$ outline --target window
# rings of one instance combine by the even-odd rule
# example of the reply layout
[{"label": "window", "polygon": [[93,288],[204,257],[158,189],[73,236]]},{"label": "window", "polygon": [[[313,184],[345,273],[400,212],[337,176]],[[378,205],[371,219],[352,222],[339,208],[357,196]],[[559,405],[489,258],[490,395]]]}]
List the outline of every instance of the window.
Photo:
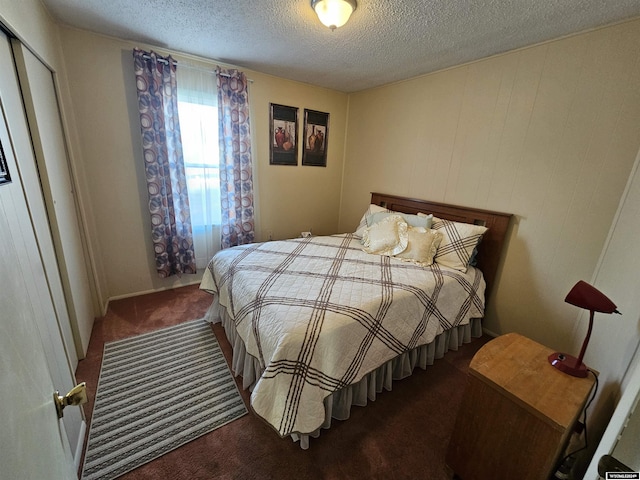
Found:
[{"label": "window", "polygon": [[208,72],[182,65],[177,69],[178,110],[188,191],[197,268],[204,268],[214,253],[220,249],[220,227],[221,217],[219,171],[218,116],[216,82],[213,72]]}]

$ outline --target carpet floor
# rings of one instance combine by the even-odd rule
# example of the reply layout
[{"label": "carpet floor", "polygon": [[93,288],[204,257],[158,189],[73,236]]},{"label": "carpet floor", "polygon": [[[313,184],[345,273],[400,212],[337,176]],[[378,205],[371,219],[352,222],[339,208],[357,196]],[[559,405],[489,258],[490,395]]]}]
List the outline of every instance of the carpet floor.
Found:
[{"label": "carpet floor", "polygon": [[[304,451],[288,438],[281,439],[270,426],[251,413],[194,440],[120,477],[124,480],[157,480],[169,478],[176,480],[223,479],[285,480],[290,479],[412,479],[451,480],[452,474],[445,463],[445,454],[465,385],[469,362],[475,353],[489,338],[485,336],[450,353],[425,370],[418,369],[410,378],[394,383],[393,390],[383,392],[365,408],[353,407],[348,421],[334,421],[331,429],[324,431],[318,439],[311,439],[309,450]],[[106,316],[96,320],[86,358],[78,363],[77,380],[87,382],[89,402],[84,408],[88,423],[91,418],[104,343],[151,331],[203,317],[212,299],[195,285],[111,302]],[[229,365],[232,352],[221,326],[216,325],[212,328]],[[240,390],[245,403],[249,406],[249,392]],[[235,381],[241,389],[241,377]]]},{"label": "carpet floor", "polygon": [[244,415],[247,411],[211,327],[202,318],[126,339],[106,343],[82,476],[82,480],[111,480]]}]

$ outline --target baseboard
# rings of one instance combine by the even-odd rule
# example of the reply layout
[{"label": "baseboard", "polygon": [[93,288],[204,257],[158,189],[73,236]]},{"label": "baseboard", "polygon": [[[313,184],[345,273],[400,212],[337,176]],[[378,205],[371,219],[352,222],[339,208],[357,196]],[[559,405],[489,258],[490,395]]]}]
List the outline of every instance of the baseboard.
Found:
[{"label": "baseboard", "polygon": [[493,338],[500,336],[500,335],[489,330],[483,327],[483,333]]},{"label": "baseboard", "polygon": [[105,313],[108,306],[109,302],[122,299],[135,297],[148,294],[155,293],[168,290],[172,290],[178,288],[189,286],[201,283],[201,277],[200,279],[189,282],[183,284],[157,288],[144,291],[136,292],[109,297],[106,303],[105,308]]}]

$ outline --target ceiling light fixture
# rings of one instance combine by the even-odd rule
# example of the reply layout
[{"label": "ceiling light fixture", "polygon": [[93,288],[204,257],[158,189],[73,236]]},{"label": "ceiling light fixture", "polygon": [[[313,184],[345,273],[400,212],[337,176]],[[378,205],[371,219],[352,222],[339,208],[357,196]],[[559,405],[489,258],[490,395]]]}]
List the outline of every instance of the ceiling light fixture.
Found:
[{"label": "ceiling light fixture", "polygon": [[321,22],[332,30],[342,26],[346,23],[357,6],[356,0],[311,0],[311,5]]}]

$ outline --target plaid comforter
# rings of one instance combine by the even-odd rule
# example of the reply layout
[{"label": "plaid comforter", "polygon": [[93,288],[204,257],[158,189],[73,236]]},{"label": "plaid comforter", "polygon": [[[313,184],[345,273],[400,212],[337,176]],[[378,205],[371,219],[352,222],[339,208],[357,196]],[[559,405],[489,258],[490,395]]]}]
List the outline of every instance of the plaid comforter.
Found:
[{"label": "plaid comforter", "polygon": [[317,429],[324,421],[324,398],[343,387],[358,382],[365,375],[399,354],[431,341],[446,329],[468,323],[470,319],[483,316],[485,284],[481,272],[470,266],[466,274],[437,265],[422,267],[393,258],[364,253],[357,237],[347,234],[244,245],[220,251],[211,259],[199,288],[219,296],[219,301],[233,320],[249,354],[257,358],[264,370],[251,395],[251,407],[283,436],[293,433],[307,434]]}]

